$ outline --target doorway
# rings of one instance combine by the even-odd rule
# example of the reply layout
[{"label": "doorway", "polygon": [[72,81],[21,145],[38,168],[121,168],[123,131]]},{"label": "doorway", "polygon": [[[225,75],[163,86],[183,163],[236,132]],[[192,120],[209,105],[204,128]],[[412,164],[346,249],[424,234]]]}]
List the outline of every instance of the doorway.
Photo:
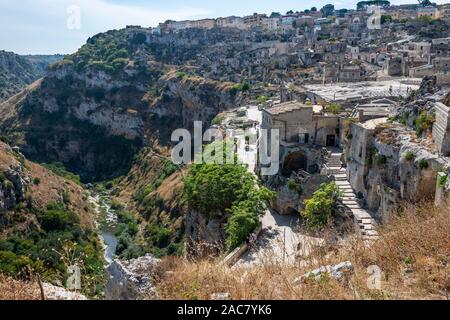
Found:
[{"label": "doorway", "polygon": [[327,135],[326,144],[327,147],[334,147],[336,143],[336,136],[334,135]]}]

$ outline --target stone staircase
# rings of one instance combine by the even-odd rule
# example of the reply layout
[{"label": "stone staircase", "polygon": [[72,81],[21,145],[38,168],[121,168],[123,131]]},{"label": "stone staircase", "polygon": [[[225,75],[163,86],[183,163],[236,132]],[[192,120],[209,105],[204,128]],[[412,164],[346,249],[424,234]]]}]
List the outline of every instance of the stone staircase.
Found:
[{"label": "stone staircase", "polygon": [[342,203],[353,216],[355,221],[355,225],[357,232],[359,232],[364,240],[375,240],[378,238],[378,234],[375,228],[376,226],[376,222],[366,210],[360,207],[357,201],[357,198],[348,180],[346,171],[342,166],[341,157],[343,153],[336,152],[332,152],[327,161],[328,174],[334,176],[337,185],[343,193],[342,199]]}]

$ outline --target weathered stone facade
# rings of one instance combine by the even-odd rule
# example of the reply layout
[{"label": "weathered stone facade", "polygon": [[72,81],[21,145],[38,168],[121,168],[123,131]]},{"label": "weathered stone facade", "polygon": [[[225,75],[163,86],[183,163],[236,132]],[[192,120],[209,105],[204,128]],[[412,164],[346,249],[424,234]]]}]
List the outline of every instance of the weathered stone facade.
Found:
[{"label": "weathered stone facade", "polygon": [[446,106],[442,103],[437,102],[435,106],[436,117],[436,121],[433,127],[433,138],[437,145],[438,151],[442,154],[446,156],[450,156],[450,107]]}]

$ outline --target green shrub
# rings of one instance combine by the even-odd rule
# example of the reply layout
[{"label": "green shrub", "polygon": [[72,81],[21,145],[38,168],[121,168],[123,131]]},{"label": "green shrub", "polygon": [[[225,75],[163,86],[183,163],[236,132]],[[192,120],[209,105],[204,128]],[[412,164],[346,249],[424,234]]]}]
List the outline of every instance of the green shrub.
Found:
[{"label": "green shrub", "polygon": [[189,206],[194,209],[205,215],[209,215],[221,212],[231,208],[234,202],[245,200],[247,193],[255,186],[255,178],[248,172],[244,166],[226,164],[222,165],[214,164],[200,164],[191,166],[188,174],[184,180],[184,190],[183,195]]},{"label": "green shrub", "polygon": [[429,164],[427,160],[423,159],[419,162],[419,167],[421,170],[425,170],[429,168]]},{"label": "green shrub", "polygon": [[241,83],[240,83],[233,85],[230,89],[230,93],[233,95],[237,94],[240,91],[244,92],[250,90],[251,87],[249,83],[245,82]]},{"label": "green shrub", "polygon": [[221,125],[224,119],[224,117],[219,115],[217,116],[212,120],[212,124],[215,125]]},{"label": "green shrub", "polygon": [[66,205],[71,203],[71,200],[70,193],[66,191],[64,191],[62,195],[62,199],[64,204],[66,204]]},{"label": "green shrub", "polygon": [[41,181],[40,178],[36,177],[33,179],[33,184],[36,185],[40,185]]},{"label": "green shrub", "polygon": [[176,73],[177,78],[181,80],[182,79],[186,76],[186,73],[181,71],[180,71]]},{"label": "green shrub", "polygon": [[32,260],[27,257],[23,255],[19,256],[14,253],[10,251],[0,251],[0,272],[8,275],[13,276],[17,275],[22,272],[26,271],[27,266],[32,266]]},{"label": "green shrub", "polygon": [[122,69],[128,64],[129,60],[126,58],[115,58],[111,63],[112,66],[115,72],[116,72]]},{"label": "green shrub", "polygon": [[75,174],[70,172],[65,168],[64,164],[57,162],[49,164],[42,164],[42,166],[51,171],[57,175],[69,180],[76,182],[77,184],[81,184],[79,176]]},{"label": "green shrub", "polygon": [[232,250],[249,236],[256,226],[259,216],[264,213],[266,203],[274,198],[275,194],[265,188],[257,189],[255,178],[244,166],[237,164],[193,164],[184,180],[183,198],[191,209],[196,210],[204,215],[209,216],[221,215],[225,213],[229,213],[229,217],[225,228],[227,236],[226,243],[228,249]]},{"label": "green shrub", "polygon": [[303,191],[300,185],[295,182],[294,180],[290,179],[289,179],[287,183],[289,190],[294,191],[300,194],[303,192]]},{"label": "green shrub", "polygon": [[425,132],[431,129],[435,121],[435,115],[433,114],[429,114],[427,110],[422,110],[419,114],[419,115],[415,120],[415,125],[417,134],[420,135],[424,132]]},{"label": "green shrub", "polygon": [[268,98],[265,96],[259,96],[257,99],[259,104],[265,104],[267,102]]},{"label": "green shrub", "polygon": [[250,90],[251,87],[249,83],[244,82],[244,83],[241,84],[240,89],[240,90],[244,92]]},{"label": "green shrub", "polygon": [[387,162],[387,157],[383,155],[378,155],[377,160],[377,166],[381,167],[382,166],[386,164]]},{"label": "green shrub", "polygon": [[231,250],[237,247],[246,240],[249,235],[253,232],[258,225],[259,221],[257,216],[253,212],[249,211],[245,208],[237,208],[233,211],[233,215],[230,216],[226,225],[226,232],[227,234],[226,245],[229,250]]},{"label": "green shrub", "polygon": [[412,161],[415,159],[416,155],[415,153],[411,151],[407,151],[405,154],[405,158],[406,160],[411,162]]},{"label": "green shrub", "polygon": [[115,199],[112,199],[110,204],[111,208],[111,209],[116,210],[121,210],[125,209],[125,205],[121,202],[118,200],[114,198]]},{"label": "green shrub", "polygon": [[446,185],[448,181],[448,175],[441,175],[443,176],[439,176],[438,183],[439,187],[444,188]]},{"label": "green shrub", "polygon": [[6,189],[10,190],[14,190],[14,185],[11,181],[7,180],[5,182],[4,180],[4,185]]},{"label": "green shrub", "polygon": [[340,191],[338,186],[334,183],[322,184],[318,190],[314,193],[312,198],[304,201],[305,205],[305,208],[301,215],[305,218],[308,227],[312,229],[324,227],[328,223],[333,211],[333,207],[337,202],[342,193]]},{"label": "green shrub", "polygon": [[161,248],[168,246],[170,239],[173,235],[173,231],[172,230],[161,225],[156,223],[152,223],[147,225],[146,230],[146,235],[151,242],[152,245]]},{"label": "green shrub", "polygon": [[334,114],[338,114],[342,112],[343,111],[343,107],[339,104],[329,104],[326,108],[326,112],[332,113]]},{"label": "green shrub", "polygon": [[42,229],[48,232],[57,230],[62,231],[77,222],[76,217],[71,213],[66,211],[60,210],[48,210],[40,216],[39,221],[41,225]]}]

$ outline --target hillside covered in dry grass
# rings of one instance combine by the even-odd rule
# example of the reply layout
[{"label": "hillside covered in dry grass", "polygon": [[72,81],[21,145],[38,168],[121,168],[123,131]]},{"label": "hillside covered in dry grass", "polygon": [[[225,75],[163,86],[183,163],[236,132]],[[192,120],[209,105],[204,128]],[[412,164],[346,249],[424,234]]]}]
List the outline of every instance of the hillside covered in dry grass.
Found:
[{"label": "hillside covered in dry grass", "polygon": [[[217,261],[190,262],[177,258],[168,258],[161,263],[157,285],[158,293],[162,299],[209,299],[213,293],[230,293],[232,299],[286,299],[290,300],[321,299],[447,299],[450,286],[449,278],[450,236],[450,208],[437,208],[428,204],[418,207],[405,207],[400,215],[396,217],[386,226],[380,229],[380,239],[369,246],[356,238],[338,247],[329,243],[316,249],[296,266],[291,266],[275,261],[268,255],[265,262],[260,265],[228,268]],[[303,281],[295,282],[297,278],[321,266],[338,264],[345,261],[351,261],[354,271],[348,273],[339,281],[326,274],[315,280],[311,277],[306,277]],[[368,289],[368,283],[372,278],[368,271],[370,266],[377,266],[382,270],[381,289]]]}]

